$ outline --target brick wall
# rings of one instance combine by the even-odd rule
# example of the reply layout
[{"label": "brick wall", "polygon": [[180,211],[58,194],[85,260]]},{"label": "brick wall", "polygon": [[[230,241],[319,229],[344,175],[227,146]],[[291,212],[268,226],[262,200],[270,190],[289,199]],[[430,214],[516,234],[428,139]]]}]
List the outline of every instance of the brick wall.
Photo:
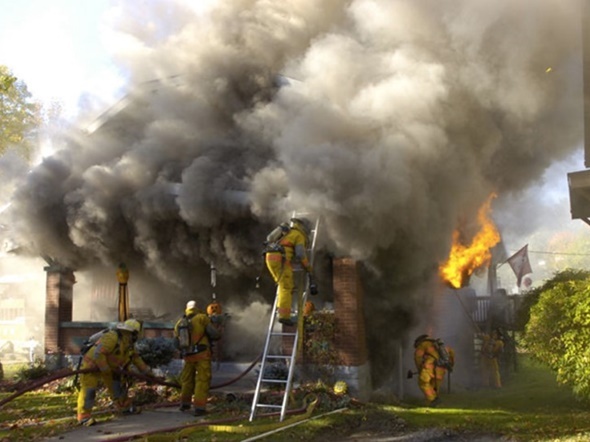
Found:
[{"label": "brick wall", "polygon": [[366,343],[365,318],[363,305],[364,295],[357,262],[351,258],[333,258],[333,267],[334,310],[337,317],[339,333],[335,342],[343,365],[352,366],[359,366],[367,363],[368,355]]},{"label": "brick wall", "polygon": [[43,269],[47,272],[46,281],[46,301],[45,324],[45,353],[58,353],[62,347],[59,330],[59,323],[72,320],[72,310],[73,288],[75,281],[74,276],[72,271],[58,265],[51,265]]},{"label": "brick wall", "polygon": [[[60,347],[66,355],[75,355],[79,354],[82,343],[90,336],[107,328],[113,327],[118,323],[114,322],[62,322],[60,325]],[[143,337],[147,338],[164,337],[173,338],[173,323],[152,323],[146,322],[144,325]]]}]

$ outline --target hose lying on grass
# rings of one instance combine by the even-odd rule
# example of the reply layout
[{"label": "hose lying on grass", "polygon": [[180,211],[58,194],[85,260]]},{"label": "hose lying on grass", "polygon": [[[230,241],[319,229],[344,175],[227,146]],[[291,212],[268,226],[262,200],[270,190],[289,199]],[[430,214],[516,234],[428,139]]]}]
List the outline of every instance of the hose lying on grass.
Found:
[{"label": "hose lying on grass", "polygon": [[43,378],[34,381],[30,383],[19,389],[12,394],[5,398],[0,401],[0,408],[6,404],[10,402],[16,398],[26,393],[37,389],[48,383],[64,378],[78,374],[82,374],[97,371],[97,369],[83,369],[79,370],[63,369]]},{"label": "hose lying on grass", "polygon": [[[98,371],[98,369],[80,369],[78,370],[64,369],[56,372],[46,377],[36,380],[31,383],[26,385],[9,396],[0,401],[0,408],[18,397],[26,393],[40,388],[46,384],[60,379],[81,374]],[[134,377],[147,382],[180,389],[180,384],[173,382],[168,382],[161,378],[123,370],[121,374]],[[212,385],[210,389],[220,388],[232,384],[240,379],[253,369],[257,362],[262,358],[260,354],[247,369],[235,378],[220,384]]]},{"label": "hose lying on grass", "polygon": [[[312,401],[307,396],[304,400],[304,406],[300,408],[286,411],[288,415],[296,415],[295,417],[284,422],[247,426],[240,425],[232,426],[227,424],[244,421],[248,416],[239,416],[231,418],[200,422],[156,430],[123,437],[112,440],[116,442],[128,441],[140,437],[146,438],[151,435],[172,433],[176,432],[178,436],[184,437],[205,426],[209,431],[235,433],[244,433],[244,434],[276,430],[303,420],[309,419],[319,401],[317,397]],[[64,369],[29,384],[0,401],[0,408],[11,401],[28,392],[37,389],[50,382],[68,377],[97,371],[97,369],[82,369],[78,370]],[[180,388],[179,384],[165,381],[161,378],[122,370],[122,374],[134,377],[147,382],[171,387]],[[258,357],[245,371],[235,378],[227,382],[210,387],[217,388],[228,385],[240,379],[251,370],[259,359]],[[259,417],[271,417],[280,415],[280,412],[260,414]],[[63,418],[64,421],[71,418]]]}]

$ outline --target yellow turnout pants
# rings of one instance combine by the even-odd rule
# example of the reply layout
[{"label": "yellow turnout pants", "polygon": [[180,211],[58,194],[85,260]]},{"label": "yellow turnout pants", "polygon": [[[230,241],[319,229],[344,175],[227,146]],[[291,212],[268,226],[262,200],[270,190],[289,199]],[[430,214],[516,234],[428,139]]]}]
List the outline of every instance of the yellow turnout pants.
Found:
[{"label": "yellow turnout pants", "polygon": [[206,359],[190,362],[185,359],[184,366],[180,375],[181,387],[181,404],[190,406],[192,397],[192,403],[195,408],[204,409],[206,405],[210,387],[211,375],[211,359]]}]

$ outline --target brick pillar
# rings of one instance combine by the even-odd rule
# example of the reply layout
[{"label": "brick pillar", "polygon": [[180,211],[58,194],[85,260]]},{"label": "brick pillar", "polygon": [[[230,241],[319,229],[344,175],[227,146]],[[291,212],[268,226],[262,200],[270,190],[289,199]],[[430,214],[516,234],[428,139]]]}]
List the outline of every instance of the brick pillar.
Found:
[{"label": "brick pillar", "polygon": [[368,357],[366,337],[364,308],[363,304],[364,294],[360,280],[357,262],[351,258],[333,258],[333,272],[334,310],[336,315],[339,333],[335,343],[344,366],[359,366],[367,363]]},{"label": "brick pillar", "polygon": [[43,269],[47,272],[46,283],[46,302],[45,325],[45,354],[52,353],[58,353],[63,347],[60,331],[60,322],[72,322],[72,313],[73,285],[75,282],[73,271],[57,264],[53,263]]}]

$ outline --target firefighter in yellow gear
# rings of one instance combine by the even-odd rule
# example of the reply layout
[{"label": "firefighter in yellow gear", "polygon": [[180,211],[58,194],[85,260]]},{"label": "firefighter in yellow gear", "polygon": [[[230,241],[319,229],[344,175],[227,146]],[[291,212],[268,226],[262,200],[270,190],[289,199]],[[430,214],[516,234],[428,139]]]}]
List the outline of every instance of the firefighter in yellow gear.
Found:
[{"label": "firefighter in yellow gear", "polygon": [[291,317],[292,300],[292,296],[295,286],[293,271],[293,265],[300,265],[310,275],[312,275],[312,270],[310,262],[307,255],[309,229],[307,220],[296,218],[292,218],[289,232],[279,241],[281,251],[270,251],[265,254],[265,259],[266,265],[277,286],[277,293],[278,299],[277,306],[279,322],[286,325],[294,325],[295,323]]},{"label": "firefighter in yellow gear", "polygon": [[[429,335],[425,334],[419,336],[414,343],[414,357],[415,365],[418,371],[418,386],[423,393],[428,406],[436,406],[440,401],[439,394],[447,369],[436,364],[439,358],[439,354],[434,341]],[[445,346],[449,354],[451,365],[454,365],[455,354],[452,348]]]},{"label": "firefighter in yellow gear", "polygon": [[504,343],[501,338],[501,332],[496,328],[490,335],[484,334],[482,338],[481,362],[482,378],[482,386],[486,387],[501,388],[502,386],[500,371],[498,360],[504,349]]},{"label": "firefighter in yellow gear", "polygon": [[80,377],[80,387],[77,404],[77,421],[83,425],[92,425],[95,421],[90,415],[95,402],[96,394],[101,382],[105,386],[118,409],[124,413],[132,413],[136,411],[132,405],[121,379],[121,370],[128,370],[130,365],[134,365],[142,373],[148,374],[152,372],[135,350],[134,345],[142,331],[142,325],[138,320],[130,319],[117,325],[115,329],[105,332],[89,350],[84,355],[80,369],[98,369],[98,372],[83,373]]},{"label": "firefighter in yellow gear", "polygon": [[[191,347],[183,353],[184,365],[180,375],[181,387],[181,411],[190,411],[192,402],[194,416],[202,416],[206,414],[206,406],[212,374],[211,365],[212,356],[210,339],[217,339],[221,336],[219,330],[212,325],[209,316],[197,307],[195,301],[189,301],[186,306],[185,315],[190,320],[190,337]],[[174,335],[178,340],[180,320],[175,324]]]}]

